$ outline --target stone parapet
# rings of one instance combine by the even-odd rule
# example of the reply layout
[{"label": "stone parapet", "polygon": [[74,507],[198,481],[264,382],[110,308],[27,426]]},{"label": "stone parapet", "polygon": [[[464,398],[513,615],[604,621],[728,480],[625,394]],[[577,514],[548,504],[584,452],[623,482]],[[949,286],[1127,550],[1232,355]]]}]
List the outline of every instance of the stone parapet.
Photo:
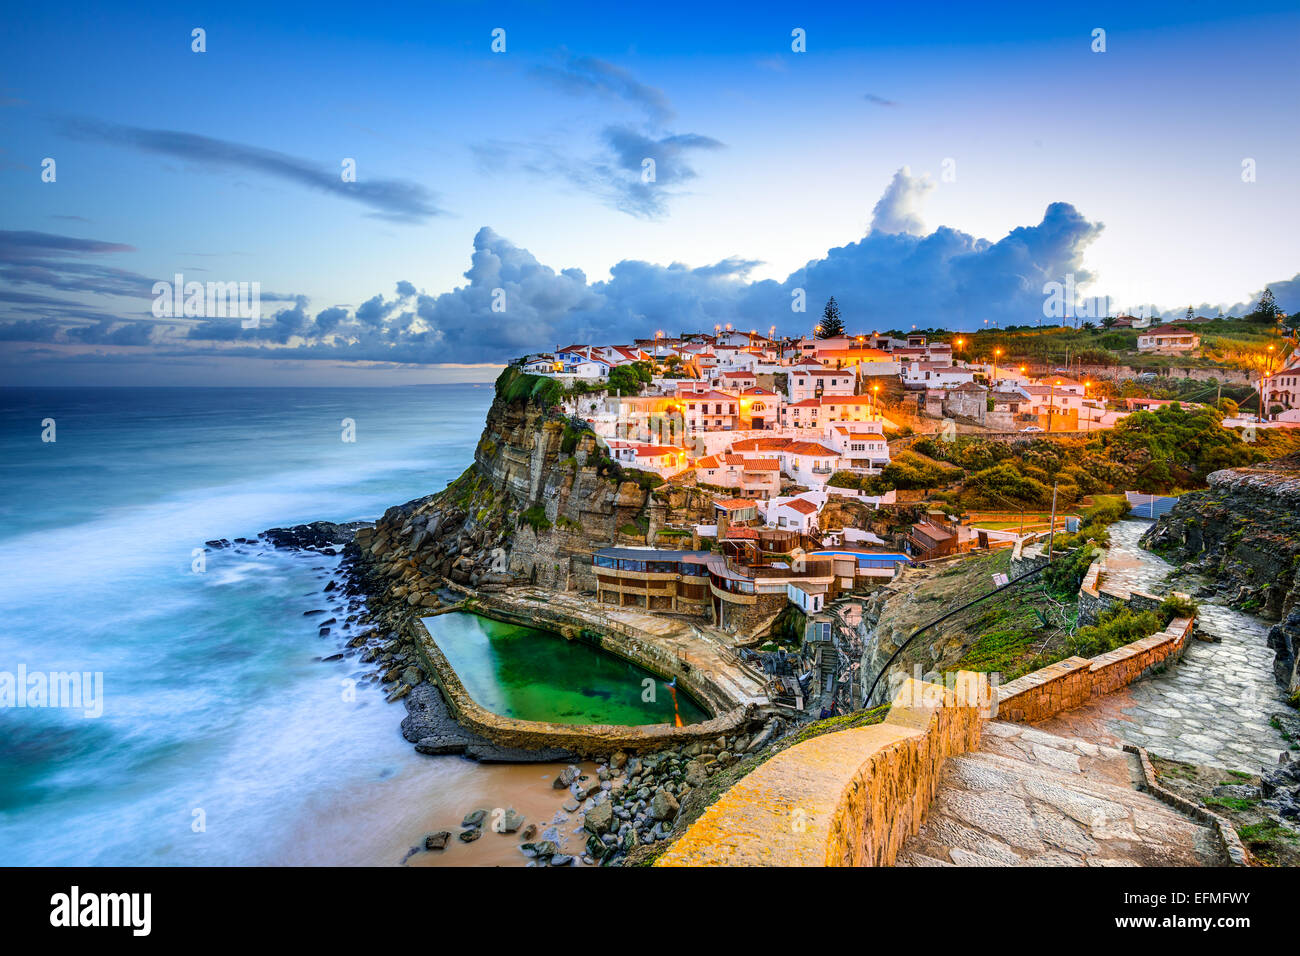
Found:
[{"label": "stone parapet", "polygon": [[1174,618],[1165,630],[1088,659],[1072,657],[1032,672],[997,688],[997,718],[1008,722],[1031,723],[1047,719],[1057,714],[1083,705],[1093,698],[1103,696],[1146,676],[1180,657],[1192,635],[1195,618]]},{"label": "stone parapet", "polygon": [[961,673],[955,690],[909,678],[900,688],[887,718],[882,724],[825,734],[781,751],[743,778],[714,804],[655,862],[659,866],[890,866],[906,839],[918,831],[937,789],[941,767],[946,757],[974,750],[980,742],[980,706],[988,691],[982,674]]}]

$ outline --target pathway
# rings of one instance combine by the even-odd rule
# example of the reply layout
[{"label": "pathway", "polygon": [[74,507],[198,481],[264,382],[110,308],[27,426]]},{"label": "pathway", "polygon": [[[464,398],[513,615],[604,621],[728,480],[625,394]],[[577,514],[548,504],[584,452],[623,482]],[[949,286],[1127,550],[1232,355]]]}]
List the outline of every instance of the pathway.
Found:
[{"label": "pathway", "polygon": [[[1038,725],[1044,731],[1112,743],[1127,742],[1141,745],[1157,756],[1255,773],[1263,766],[1273,768],[1287,743],[1269,723],[1270,715],[1286,706],[1272,671],[1273,652],[1265,645],[1267,626],[1251,615],[1209,602],[1200,604],[1197,631],[1219,639],[1215,644],[1192,639],[1181,662],[1124,690]],[[1112,526],[1105,583],[1162,595],[1170,589],[1162,582],[1172,567],[1158,556],[1139,548],[1138,539],[1150,523],[1127,519]]]},{"label": "pathway", "polygon": [[1226,863],[1214,832],[1135,787],[1137,758],[1115,748],[1052,735],[1028,726],[991,721],[984,725],[979,751],[947,759],[942,769],[938,792],[919,831],[903,845],[896,866],[1218,866]]}]

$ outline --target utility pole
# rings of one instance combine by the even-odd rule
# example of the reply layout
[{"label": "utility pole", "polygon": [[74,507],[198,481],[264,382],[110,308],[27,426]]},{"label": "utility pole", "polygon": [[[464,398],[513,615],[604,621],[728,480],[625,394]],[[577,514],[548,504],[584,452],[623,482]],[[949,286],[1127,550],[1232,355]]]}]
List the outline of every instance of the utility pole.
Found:
[{"label": "utility pole", "polygon": [[1057,484],[1054,480],[1051,516],[1049,530],[1048,553],[1048,562],[1050,565],[1052,558],[1052,552],[1054,544],[1054,538],[1056,507],[1057,503]]}]

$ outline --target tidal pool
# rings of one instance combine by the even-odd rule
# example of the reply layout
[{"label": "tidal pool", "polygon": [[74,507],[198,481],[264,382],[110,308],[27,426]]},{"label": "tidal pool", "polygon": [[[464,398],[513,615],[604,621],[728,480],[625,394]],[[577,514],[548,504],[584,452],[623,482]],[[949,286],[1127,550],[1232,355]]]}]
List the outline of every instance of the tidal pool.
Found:
[{"label": "tidal pool", "polygon": [[424,619],[424,623],[471,696],[479,705],[497,714],[522,719],[569,724],[641,725],[676,722],[678,715],[684,725],[708,720],[708,714],[679,688],[674,695],[666,681],[641,668],[589,644],[530,627],[504,623],[465,612],[454,612]]}]

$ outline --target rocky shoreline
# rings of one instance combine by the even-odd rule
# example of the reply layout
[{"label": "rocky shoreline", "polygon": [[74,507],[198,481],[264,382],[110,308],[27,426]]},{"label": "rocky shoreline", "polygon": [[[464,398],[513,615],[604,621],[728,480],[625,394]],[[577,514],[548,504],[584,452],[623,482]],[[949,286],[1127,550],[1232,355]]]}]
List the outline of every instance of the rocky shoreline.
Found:
[{"label": "rocky shoreline", "polygon": [[[566,763],[552,782],[558,802],[556,814],[546,823],[525,821],[513,808],[475,808],[467,813],[455,838],[467,844],[478,840],[487,828],[502,834],[518,834],[520,851],[529,866],[622,865],[633,852],[671,839],[683,801],[721,771],[768,742],[771,733],[738,734],[641,755],[619,751],[596,758],[594,774],[582,771],[574,754],[561,750],[526,750],[501,746],[463,727],[453,718],[436,683],[424,670],[405,629],[414,617],[459,599],[454,593],[419,591],[416,602],[392,593],[394,576],[376,575],[374,567],[363,559],[355,542],[357,533],[374,527],[367,522],[313,524],[271,529],[252,539],[209,541],[209,547],[239,549],[256,544],[342,557],[321,591],[324,607],[308,611],[321,636],[353,634],[336,653],[318,658],[323,661],[353,659],[370,669],[360,680],[382,685],[387,703],[401,702],[406,712],[399,730],[419,754],[457,755],[485,763]],[[405,862],[417,854],[443,851],[454,837],[450,829],[428,833],[408,851]],[[565,828],[583,838],[583,853],[563,852]],[[443,523],[434,515],[419,524],[425,536]]]}]

